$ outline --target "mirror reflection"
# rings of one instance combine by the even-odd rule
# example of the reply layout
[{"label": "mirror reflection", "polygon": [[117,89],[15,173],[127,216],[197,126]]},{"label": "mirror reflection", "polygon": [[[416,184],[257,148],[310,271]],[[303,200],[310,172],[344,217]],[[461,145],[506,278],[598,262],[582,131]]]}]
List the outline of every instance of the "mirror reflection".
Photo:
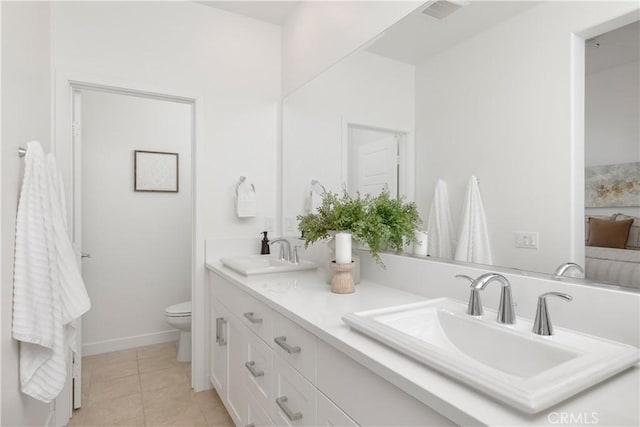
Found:
[{"label": "mirror reflection", "polygon": [[640,22],[635,22],[586,41],[585,55],[585,241],[585,277],[589,279],[640,288],[640,137],[638,120],[640,116],[639,87]]},{"label": "mirror reflection", "polygon": [[[283,222],[285,234],[296,234],[296,215],[308,212],[312,180],[322,183],[328,191],[373,192],[390,187],[417,204],[425,230],[429,229],[429,255],[440,256],[437,242],[432,211],[442,197],[435,189],[445,187],[451,223],[451,247],[465,239],[470,256],[460,260],[552,274],[563,264],[566,275],[582,277],[589,235],[588,216],[618,214],[640,217],[637,206],[629,210],[616,207],[604,213],[586,210],[584,167],[624,162],[620,160],[589,162],[589,156],[596,157],[576,135],[572,125],[573,99],[563,90],[572,74],[571,43],[567,33],[554,28],[555,17],[538,10],[539,2],[473,2],[438,20],[421,8],[289,96],[283,102]],[[467,225],[474,224],[478,204],[471,204],[474,185],[481,201],[487,241],[473,241],[484,233],[461,234]],[[638,159],[637,109],[635,115],[635,153],[626,154],[627,162]],[[488,248],[490,257],[473,258],[475,247]],[[593,278],[598,281],[617,282],[611,278]],[[565,3],[567,15],[570,8],[582,6]],[[581,266],[569,268],[568,261]],[[624,286],[640,286],[617,281]],[[602,60],[614,66],[615,60]],[[635,103],[638,95],[636,78]]]}]

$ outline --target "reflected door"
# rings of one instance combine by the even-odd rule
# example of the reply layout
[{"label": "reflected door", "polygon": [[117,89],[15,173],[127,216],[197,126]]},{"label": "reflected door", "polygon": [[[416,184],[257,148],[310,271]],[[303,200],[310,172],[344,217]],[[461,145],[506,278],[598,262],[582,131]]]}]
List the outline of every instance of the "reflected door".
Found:
[{"label": "reflected door", "polygon": [[354,195],[358,192],[363,195],[368,194],[377,195],[387,188],[392,198],[397,198],[399,191],[399,141],[401,136],[396,133],[374,129],[350,126],[349,133],[350,160],[349,165],[349,193]]}]

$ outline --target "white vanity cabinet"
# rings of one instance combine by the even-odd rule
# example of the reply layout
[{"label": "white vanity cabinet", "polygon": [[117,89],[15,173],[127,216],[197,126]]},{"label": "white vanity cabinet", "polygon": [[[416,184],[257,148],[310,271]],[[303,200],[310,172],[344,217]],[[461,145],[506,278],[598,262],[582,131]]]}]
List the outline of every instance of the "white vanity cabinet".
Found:
[{"label": "white vanity cabinet", "polygon": [[246,411],[244,379],[244,367],[237,362],[244,358],[244,352],[246,345],[246,338],[243,330],[244,326],[234,315],[215,298],[210,299],[210,322],[212,330],[211,345],[211,358],[210,367],[212,384],[225,404],[230,415],[236,423],[241,423],[246,417]]},{"label": "white vanity cabinet", "polygon": [[235,285],[217,273],[209,270],[211,360],[210,365],[212,383],[237,426],[316,426],[399,425],[425,425],[443,426],[454,425],[451,421],[407,394],[316,336],[255,297],[242,290],[242,285]]}]

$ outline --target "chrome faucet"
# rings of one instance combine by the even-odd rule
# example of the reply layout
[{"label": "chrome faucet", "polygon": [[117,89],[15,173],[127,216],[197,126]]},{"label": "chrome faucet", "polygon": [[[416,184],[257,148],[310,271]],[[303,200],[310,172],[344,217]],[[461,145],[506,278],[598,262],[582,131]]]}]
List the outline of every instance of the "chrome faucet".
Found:
[{"label": "chrome faucet", "polygon": [[483,309],[480,297],[480,291],[474,287],[475,283],[474,279],[466,275],[457,275],[454,277],[468,280],[471,284],[471,291],[468,303],[467,314],[473,316],[483,316]]},{"label": "chrome faucet", "polygon": [[289,241],[283,238],[277,238],[269,241],[269,245],[276,243],[280,243],[279,255],[278,259],[285,261],[291,261],[291,249]]},{"label": "chrome faucet", "polygon": [[581,274],[585,274],[583,268],[579,265],[575,263],[571,262],[567,262],[562,264],[556,269],[556,270],[554,274],[557,276],[561,276],[565,275],[566,272],[572,269],[578,270]]},{"label": "chrome faucet", "polygon": [[513,303],[510,283],[506,277],[496,273],[486,273],[477,278],[472,285],[475,290],[484,290],[491,282],[496,281],[500,282],[502,286],[498,310],[497,321],[503,324],[516,324],[516,317]]},{"label": "chrome faucet", "polygon": [[536,334],[544,336],[549,336],[553,335],[553,329],[547,306],[546,297],[551,296],[559,297],[566,301],[570,301],[574,298],[567,294],[556,292],[549,292],[539,296],[534,324],[532,331]]}]

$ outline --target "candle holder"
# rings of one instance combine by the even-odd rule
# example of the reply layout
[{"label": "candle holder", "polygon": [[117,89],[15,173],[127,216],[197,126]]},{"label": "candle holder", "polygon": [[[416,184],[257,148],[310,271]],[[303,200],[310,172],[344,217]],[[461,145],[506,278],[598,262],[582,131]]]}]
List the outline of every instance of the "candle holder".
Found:
[{"label": "candle holder", "polygon": [[331,285],[331,292],[341,294],[353,293],[355,290],[355,288],[351,271],[353,267],[353,261],[349,264],[339,264],[332,260],[331,266],[334,272],[334,276]]}]

